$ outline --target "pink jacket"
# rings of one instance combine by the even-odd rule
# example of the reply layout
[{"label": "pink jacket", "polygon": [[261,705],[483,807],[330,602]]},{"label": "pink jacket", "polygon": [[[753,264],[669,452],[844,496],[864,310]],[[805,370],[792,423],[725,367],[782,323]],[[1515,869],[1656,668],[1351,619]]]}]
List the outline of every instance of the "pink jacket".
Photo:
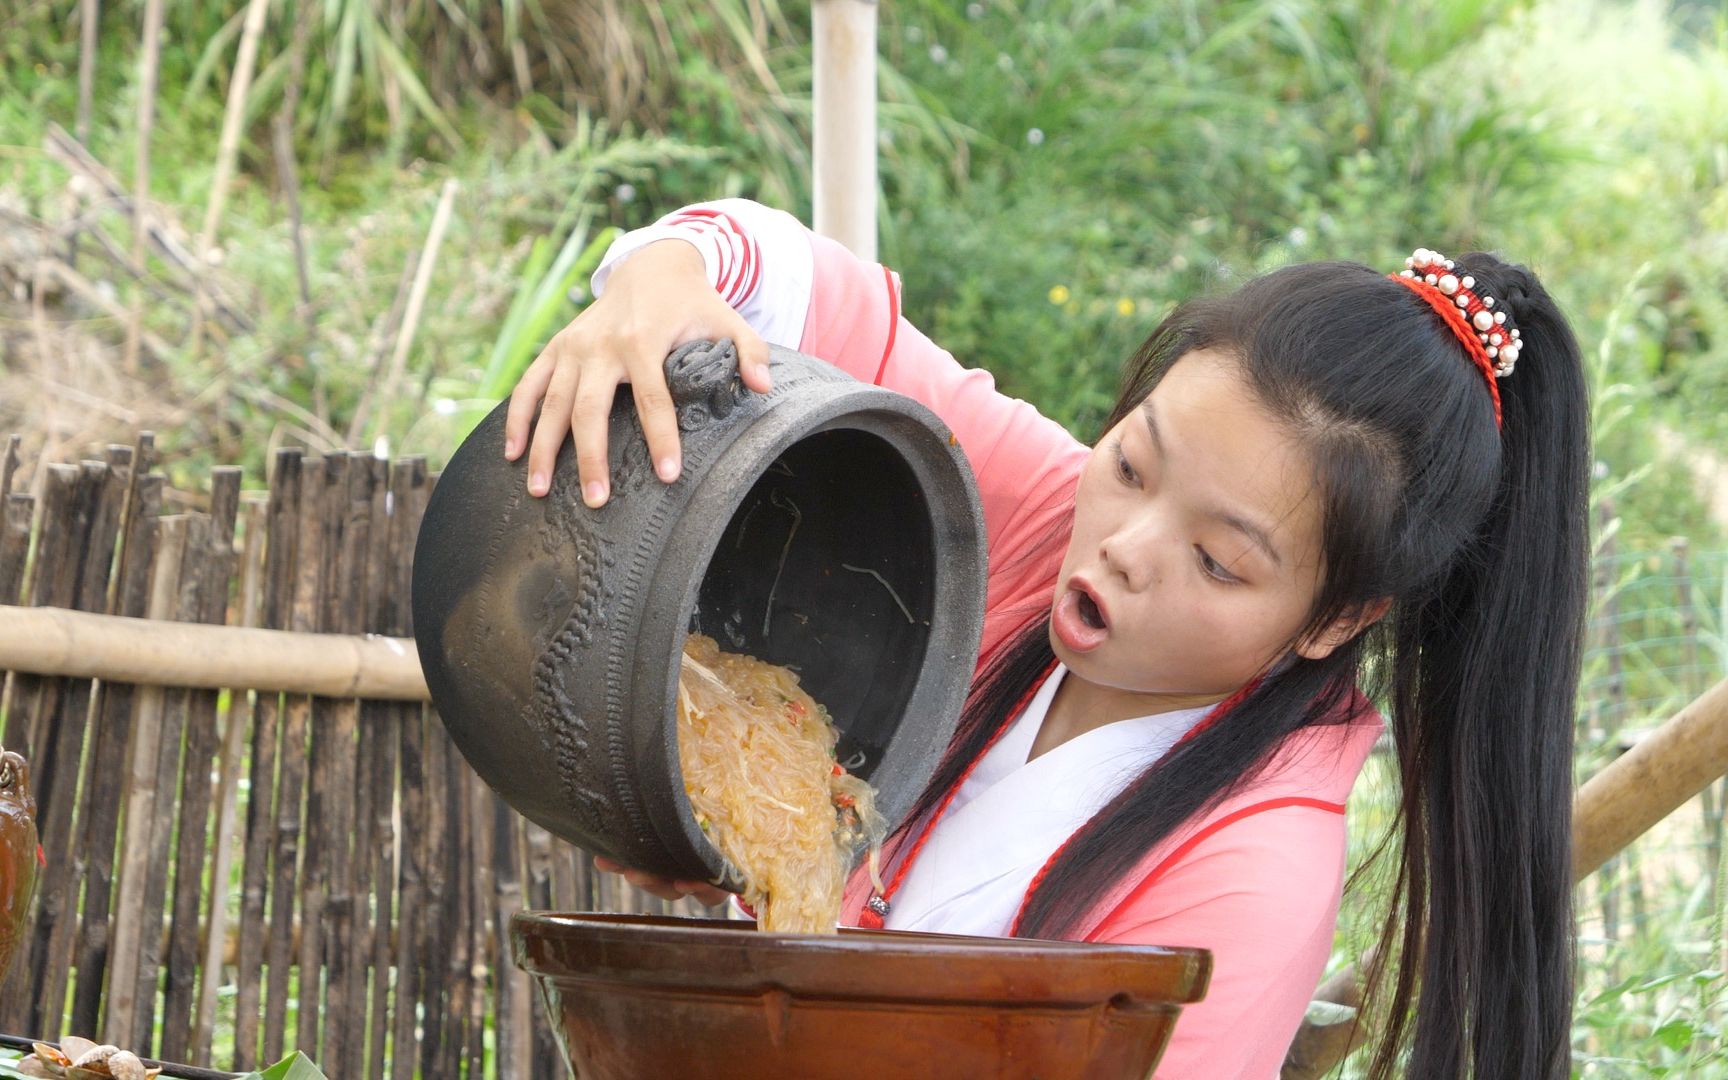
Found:
[{"label": "pink jacket", "polygon": [[[1364,703],[1353,722],[1298,731],[1277,750],[1273,767],[1212,811],[1187,823],[1148,852],[1130,875],[1104,886],[1080,937],[1087,941],[1201,947],[1213,953],[1213,971],[1206,1000],[1186,1010],[1155,1076],[1161,1080],[1275,1078],[1329,957],[1346,860],[1345,801],[1383,723]],[[988,372],[965,369],[900,316],[899,280],[886,268],[862,262],[835,242],[806,232],[810,249],[808,306],[798,347],[855,375],[922,401],[948,423],[977,475],[986,520],[990,560],[981,666],[1017,629],[1048,610],[1067,539],[1074,493],[1087,448],[1031,406],[998,393]],[[733,260],[707,253],[717,283],[741,287],[730,298],[742,306],[762,275],[762,251],[731,216],[721,226],[731,235]],[[866,891],[853,888],[842,920],[856,922]]]}]

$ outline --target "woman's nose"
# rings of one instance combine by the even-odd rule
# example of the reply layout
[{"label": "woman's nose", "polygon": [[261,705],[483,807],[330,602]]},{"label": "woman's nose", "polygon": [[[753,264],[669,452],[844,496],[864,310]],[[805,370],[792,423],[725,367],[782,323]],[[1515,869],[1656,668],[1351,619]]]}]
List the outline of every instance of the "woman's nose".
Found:
[{"label": "woman's nose", "polygon": [[1164,555],[1170,545],[1161,539],[1160,525],[1149,514],[1123,520],[1105,536],[1100,546],[1100,555],[1106,567],[1120,578],[1128,590],[1138,592],[1154,585],[1162,578]]}]

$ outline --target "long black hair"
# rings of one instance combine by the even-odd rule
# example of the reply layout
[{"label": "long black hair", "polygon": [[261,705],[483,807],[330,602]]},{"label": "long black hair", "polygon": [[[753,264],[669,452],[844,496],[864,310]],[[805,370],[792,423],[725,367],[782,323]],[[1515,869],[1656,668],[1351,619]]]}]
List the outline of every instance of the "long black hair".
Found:
[{"label": "long black hair", "polygon": [[[1295,265],[1258,278],[1229,294],[1177,307],[1131,358],[1107,432],[1138,406],[1178,358],[1203,348],[1232,357],[1262,402],[1307,448],[1321,491],[1323,575],[1304,635],[1393,601],[1384,618],[1319,660],[1289,656],[1222,718],[1154,764],[1071,838],[1036,884],[1020,917],[1019,936],[1059,938],[1076,932],[1106,882],[1125,876],[1162,837],[1249,783],[1288,734],[1308,725],[1348,721],[1357,687],[1384,706],[1397,751],[1401,785],[1396,880],[1371,981],[1393,968],[1372,1075],[1390,1077],[1408,1043],[1408,1076],[1547,1077],[1567,1075],[1572,984],[1570,837],[1573,714],[1587,586],[1588,411],[1580,350],[1560,310],[1530,271],[1481,253],[1457,261],[1522,331],[1517,371],[1499,382],[1504,426],[1497,430],[1489,391],[1455,335],[1419,295],[1367,267],[1342,262]],[[901,831],[928,816],[1051,662],[1047,615],[1026,625],[979,675],[950,749]]]}]

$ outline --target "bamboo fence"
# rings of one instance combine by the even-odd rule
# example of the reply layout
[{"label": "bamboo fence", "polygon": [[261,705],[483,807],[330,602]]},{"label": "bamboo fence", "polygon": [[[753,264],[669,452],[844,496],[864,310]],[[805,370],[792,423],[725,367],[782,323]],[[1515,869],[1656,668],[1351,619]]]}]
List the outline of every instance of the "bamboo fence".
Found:
[{"label": "bamboo fence", "polygon": [[[518,909],[677,911],[593,870],[585,855],[514,814],[467,768],[429,705],[402,694],[368,699],[288,693],[253,685],[208,687],[9,672],[0,699],[4,744],[29,757],[45,858],[29,930],[0,993],[0,1030],[49,1038],[75,1033],[127,1046],[146,1056],[248,1070],[298,1048],[336,1078],[564,1077],[538,995],[512,960],[506,927]],[[434,479],[422,460],[281,451],[267,492],[242,492],[238,470],[216,469],[194,512],[174,512],[147,435],[133,447],[110,446],[103,461],[43,465],[30,493],[13,490],[19,462],[14,438],[0,475],[0,603],[143,619],[408,639],[411,552]]]}]

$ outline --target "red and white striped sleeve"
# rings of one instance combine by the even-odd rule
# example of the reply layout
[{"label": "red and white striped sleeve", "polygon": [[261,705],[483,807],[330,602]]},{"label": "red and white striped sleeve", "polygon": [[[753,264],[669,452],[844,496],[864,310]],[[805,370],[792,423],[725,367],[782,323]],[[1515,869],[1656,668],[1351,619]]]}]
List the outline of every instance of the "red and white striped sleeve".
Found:
[{"label": "red and white striped sleeve", "polygon": [[612,244],[590,281],[593,295],[600,296],[613,269],[635,252],[661,239],[680,239],[693,245],[702,255],[709,280],[722,298],[745,318],[746,322],[770,343],[796,349],[800,344],[811,294],[812,258],[806,231],[794,216],[745,199],[727,199],[690,205],[667,215],[651,226],[625,234]]}]

